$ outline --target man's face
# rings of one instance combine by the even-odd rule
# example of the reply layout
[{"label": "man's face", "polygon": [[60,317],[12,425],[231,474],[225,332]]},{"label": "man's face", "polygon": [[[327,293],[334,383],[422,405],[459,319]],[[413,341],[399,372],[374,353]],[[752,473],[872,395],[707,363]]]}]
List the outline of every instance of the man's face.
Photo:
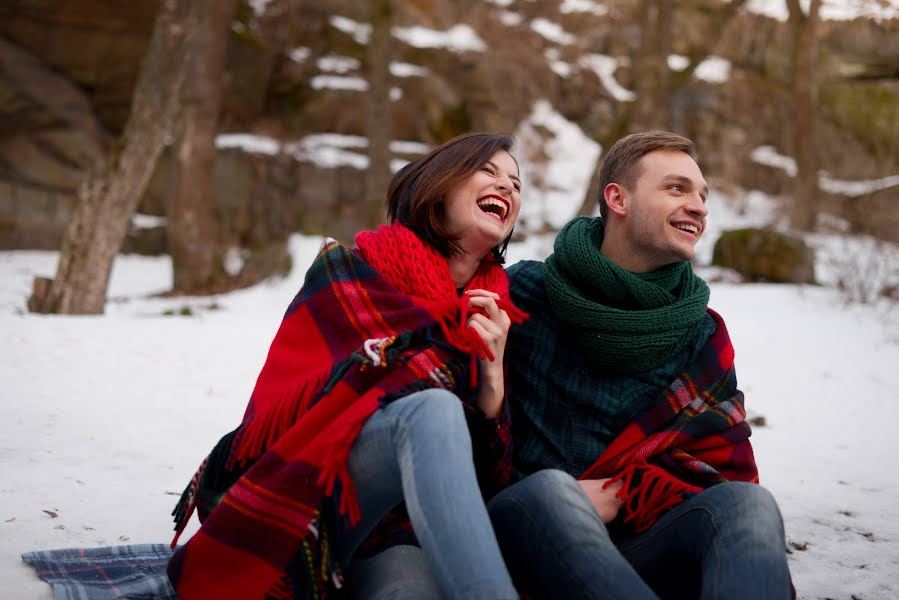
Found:
[{"label": "man's face", "polygon": [[641,271],[647,272],[671,263],[694,259],[695,246],[705,228],[707,211],[705,203],[708,192],[708,186],[696,162],[684,152],[659,150],[648,153],[640,159],[638,177],[632,190],[624,190],[628,200],[628,211],[624,222],[635,264],[642,265]]}]

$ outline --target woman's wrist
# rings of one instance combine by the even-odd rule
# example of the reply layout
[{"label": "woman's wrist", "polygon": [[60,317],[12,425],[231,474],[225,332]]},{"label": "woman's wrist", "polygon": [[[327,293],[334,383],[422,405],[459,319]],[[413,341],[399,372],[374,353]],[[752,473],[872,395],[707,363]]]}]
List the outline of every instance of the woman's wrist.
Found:
[{"label": "woman's wrist", "polygon": [[494,382],[482,381],[478,397],[478,406],[487,418],[493,419],[499,416],[503,409],[504,391],[502,381],[500,381],[498,387]]}]

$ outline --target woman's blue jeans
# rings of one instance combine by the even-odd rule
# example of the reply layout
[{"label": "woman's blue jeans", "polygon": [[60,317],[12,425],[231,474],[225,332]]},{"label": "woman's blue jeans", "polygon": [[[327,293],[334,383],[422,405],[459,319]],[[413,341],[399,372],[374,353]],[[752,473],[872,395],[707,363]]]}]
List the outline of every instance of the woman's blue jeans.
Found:
[{"label": "woman's blue jeans", "polygon": [[413,528],[427,558],[427,564],[444,598],[455,599],[517,599],[518,595],[503,560],[478,484],[472,456],[471,441],[460,400],[453,394],[440,388],[412,394],[392,402],[374,413],[364,425],[351,450],[348,466],[357,494],[363,520],[340,539],[340,558],[347,559],[385,514],[405,500]]}]

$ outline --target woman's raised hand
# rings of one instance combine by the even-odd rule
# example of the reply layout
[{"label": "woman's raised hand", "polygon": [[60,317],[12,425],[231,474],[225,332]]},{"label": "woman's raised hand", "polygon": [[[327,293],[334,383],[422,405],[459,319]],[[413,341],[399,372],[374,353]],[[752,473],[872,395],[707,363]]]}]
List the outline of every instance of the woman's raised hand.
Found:
[{"label": "woman's raised hand", "polygon": [[505,346],[511,322],[507,313],[497,305],[496,301],[500,299],[498,294],[486,290],[476,289],[464,292],[469,298],[468,306],[480,310],[471,315],[467,322],[467,326],[475,331],[481,338],[489,349],[493,356],[492,361],[489,357],[481,359],[480,390],[477,403],[487,417],[494,418],[501,412],[504,394],[503,359]]}]

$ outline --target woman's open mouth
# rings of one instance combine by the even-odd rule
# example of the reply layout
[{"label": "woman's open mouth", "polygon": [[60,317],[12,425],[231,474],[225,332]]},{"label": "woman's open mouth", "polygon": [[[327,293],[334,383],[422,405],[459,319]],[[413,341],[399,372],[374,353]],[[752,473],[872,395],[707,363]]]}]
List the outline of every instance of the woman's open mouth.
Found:
[{"label": "woman's open mouth", "polygon": [[507,200],[497,195],[492,194],[479,198],[477,201],[477,205],[483,212],[496,218],[500,221],[504,221],[509,211],[509,204]]}]

